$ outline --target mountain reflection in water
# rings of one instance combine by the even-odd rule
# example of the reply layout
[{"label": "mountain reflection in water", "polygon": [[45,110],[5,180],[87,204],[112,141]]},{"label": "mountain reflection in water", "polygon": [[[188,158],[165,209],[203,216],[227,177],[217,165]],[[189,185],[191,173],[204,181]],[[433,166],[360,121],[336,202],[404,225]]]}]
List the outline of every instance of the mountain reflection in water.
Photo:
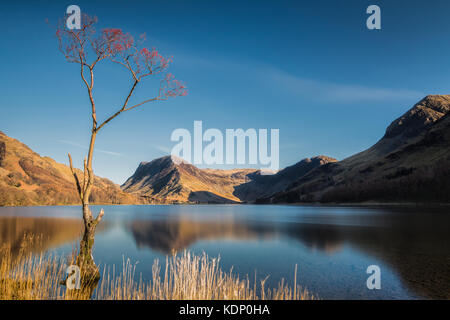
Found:
[{"label": "mountain reflection in water", "polygon": [[[117,231],[130,235],[138,252],[148,250],[163,254],[213,243],[219,246],[233,240],[241,246],[250,243],[282,243],[285,248],[306,247],[305,258],[313,270],[318,256],[313,252],[320,252],[332,258],[347,250],[376,259],[392,268],[403,285],[417,297],[450,299],[450,257],[450,215],[447,208],[414,208],[408,207],[386,208],[336,207],[254,206],[111,206],[106,208],[105,222],[97,237],[95,258],[107,261],[106,251],[114,251],[114,245],[107,242],[108,237],[114,238]],[[29,208],[23,208],[27,213],[25,217],[0,216],[0,239],[2,243],[10,242],[17,252],[24,233],[44,234],[44,242],[38,250],[45,250],[77,241],[81,233],[81,222],[76,218],[76,207],[59,207],[69,214],[33,217]],[[271,265],[265,260],[258,261],[255,257],[255,270]],[[122,244],[124,249],[117,256],[132,252],[129,242]],[[238,267],[240,260],[230,263]],[[340,297],[338,293],[329,297]],[[5,213],[0,207],[0,214]],[[349,266],[342,265],[343,270]]]}]

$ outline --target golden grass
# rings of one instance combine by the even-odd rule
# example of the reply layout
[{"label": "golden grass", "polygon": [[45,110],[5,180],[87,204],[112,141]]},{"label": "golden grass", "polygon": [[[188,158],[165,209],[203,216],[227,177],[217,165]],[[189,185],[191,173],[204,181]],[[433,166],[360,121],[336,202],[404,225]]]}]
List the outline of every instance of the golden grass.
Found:
[{"label": "golden grass", "polygon": [[37,240],[33,238],[28,238],[21,248],[18,255],[13,257],[10,246],[6,244],[0,248],[0,300],[30,300],[53,299],[63,296],[63,289],[59,284],[64,273],[64,263],[63,259],[50,255],[38,254],[34,254],[27,250],[27,246],[32,242]]},{"label": "golden grass", "polygon": [[6,245],[0,249],[0,300],[15,300],[24,299],[28,300],[69,299],[127,300],[259,300],[297,300],[316,299],[313,295],[296,284],[297,272],[295,268],[295,278],[293,287],[289,286],[282,280],[276,288],[269,289],[265,287],[267,278],[251,285],[249,278],[241,279],[231,270],[225,273],[220,266],[220,258],[210,258],[207,254],[195,255],[187,251],[179,255],[175,253],[166,257],[166,263],[163,271],[159,262],[155,259],[152,269],[152,281],[144,282],[140,276],[137,280],[135,266],[128,259],[123,262],[122,271],[116,274],[115,268],[103,267],[102,277],[96,289],[90,297],[83,294],[83,290],[70,290],[59,283],[66,278],[64,259],[48,254],[35,254],[22,250],[18,257],[12,259],[10,247]]}]

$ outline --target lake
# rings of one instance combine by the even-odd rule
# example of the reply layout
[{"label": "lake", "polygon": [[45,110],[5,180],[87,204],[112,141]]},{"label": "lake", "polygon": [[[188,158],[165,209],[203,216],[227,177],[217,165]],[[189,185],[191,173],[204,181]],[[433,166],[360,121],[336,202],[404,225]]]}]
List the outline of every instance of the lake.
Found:
[{"label": "lake", "polygon": [[[420,207],[406,206],[384,207],[338,206],[237,205],[143,205],[139,206],[101,206],[105,211],[105,215],[98,229],[94,250],[94,257],[97,264],[116,265],[116,270],[121,269],[123,259],[129,258],[144,279],[150,279],[152,262],[157,258],[164,262],[165,256],[175,250],[180,251],[187,249],[197,253],[205,252],[211,257],[221,256],[222,270],[227,271],[232,267],[242,277],[263,279],[268,275],[267,286],[274,286],[283,278],[293,285],[295,265],[298,266],[298,283],[323,299],[450,299],[450,207]],[[81,235],[81,209],[75,206],[59,206],[55,207],[0,207],[0,242],[11,242],[13,251],[17,251],[25,233],[43,234],[43,242],[33,250],[53,251],[64,256],[70,253]],[[366,271],[369,265],[378,265],[381,271],[381,289],[369,290],[365,284],[369,275]],[[100,206],[91,206],[95,215],[100,210]]]}]

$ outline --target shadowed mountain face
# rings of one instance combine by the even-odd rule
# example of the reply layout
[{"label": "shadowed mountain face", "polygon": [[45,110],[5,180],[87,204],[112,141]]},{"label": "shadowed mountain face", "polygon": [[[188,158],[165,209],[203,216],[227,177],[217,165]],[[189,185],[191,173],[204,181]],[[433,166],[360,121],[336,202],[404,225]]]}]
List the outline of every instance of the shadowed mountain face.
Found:
[{"label": "shadowed mountain face", "polygon": [[236,187],[234,194],[242,200],[249,202],[254,201],[257,199],[270,196],[276,193],[284,190],[292,183],[314,169],[324,164],[336,162],[338,160],[325,156],[316,156],[318,157],[308,158],[303,160],[280,171],[273,175],[263,175],[258,172],[254,173],[251,177],[252,181],[243,184]]},{"label": "shadowed mountain face", "polygon": [[291,183],[313,169],[326,163],[335,162],[336,160],[325,156],[321,156],[303,160],[296,164],[286,168],[273,175],[263,175],[260,170],[250,169],[219,170],[207,169],[200,169],[190,164],[172,156],[167,156],[148,162],[142,162],[133,176],[128,179],[122,187],[123,191],[135,193],[146,199],[150,203],[172,203],[176,202],[207,203],[228,203],[251,202],[261,197],[268,196],[283,190]]},{"label": "shadowed mountain face", "polygon": [[259,170],[209,170],[199,169],[192,165],[169,157],[160,158],[148,163],[141,163],[135,174],[122,186],[124,191],[134,193],[145,198],[147,203],[171,203],[175,202],[218,203],[250,202],[263,203],[284,203],[317,201],[324,202],[362,202],[369,201],[392,202],[450,202],[450,95],[431,95],[424,98],[403,115],[391,123],[382,139],[369,149],[338,162],[334,159],[324,156],[305,159],[272,175],[262,175]]},{"label": "shadowed mountain face", "polygon": [[[94,186],[90,201],[95,204],[185,203],[231,203],[250,202],[260,197],[268,196],[285,189],[290,183],[316,167],[336,160],[323,156],[303,160],[296,164],[282,170],[274,175],[262,175],[260,171],[255,169],[240,169],[226,170],[200,169],[178,158],[167,156],[148,162],[141,162],[134,175],[127,180],[121,189],[109,180],[103,178],[95,177]],[[0,205],[59,205],[78,204],[79,202],[70,168],[47,157],[42,157],[20,142],[0,132]],[[77,173],[82,176],[81,170]]]},{"label": "shadowed mountain face", "polygon": [[122,187],[124,191],[136,194],[142,197],[148,203],[183,203],[187,202],[200,203],[237,203],[241,200],[233,194],[235,186],[245,183],[248,175],[256,172],[258,170],[252,169],[218,170],[208,169],[200,169],[190,164],[172,156],[167,156],[148,162],[142,162],[137,169],[133,176],[128,179]]},{"label": "shadowed mountain face", "polygon": [[[72,175],[69,167],[59,163],[48,157],[42,157],[20,142],[7,136],[0,131],[0,206],[27,205],[48,205],[79,204],[79,200]],[[133,195],[127,194],[120,190],[119,186],[107,179],[95,177],[93,191],[90,199],[92,203],[107,204],[136,203],[137,199]],[[82,173],[78,170],[79,177],[82,177]]]},{"label": "shadowed mountain face", "polygon": [[[306,202],[314,201],[329,202],[359,202],[370,201],[393,202],[450,202],[450,95],[429,95],[390,125],[382,139],[369,149],[338,162],[334,159],[324,156],[305,159],[272,175],[263,175],[257,169],[244,169],[224,170],[200,169],[180,159],[169,156],[141,163],[134,174],[120,188],[109,180],[96,177],[91,199],[92,203],[132,204],[147,203],[238,203],[242,202],[273,203]],[[69,168],[47,157],[41,157],[19,141],[8,137],[0,132],[0,205],[38,205],[75,204],[79,202]]]},{"label": "shadowed mountain face", "polygon": [[302,202],[314,201],[333,202],[388,201],[397,202],[450,202],[450,95],[433,95],[426,97],[388,127],[383,138],[369,149],[336,163],[328,163],[311,171],[290,185],[286,190],[275,195],[258,200],[263,203]]}]

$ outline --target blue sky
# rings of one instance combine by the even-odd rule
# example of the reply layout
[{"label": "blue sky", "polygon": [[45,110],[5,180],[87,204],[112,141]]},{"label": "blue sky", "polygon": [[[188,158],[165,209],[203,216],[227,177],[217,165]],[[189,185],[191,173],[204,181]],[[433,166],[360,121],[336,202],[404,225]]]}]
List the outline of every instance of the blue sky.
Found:
[{"label": "blue sky", "polygon": [[[78,4],[83,12],[98,16],[100,27],[120,28],[136,36],[145,31],[150,46],[155,46],[164,54],[175,57],[169,71],[188,85],[188,96],[148,105],[125,114],[105,127],[98,136],[94,164],[95,173],[122,184],[134,171],[140,161],[148,161],[166,154],[175,143],[170,141],[170,135],[176,127],[192,130],[194,120],[203,120],[203,128],[270,128],[280,128],[280,167],[292,164],[303,158],[321,154],[341,159],[369,147],[382,136],[387,125],[426,94],[445,94],[450,92],[450,20],[448,16],[450,1],[193,1],[177,1],[22,1],[0,5],[0,24],[3,36],[0,54],[0,130],[28,145],[39,154],[49,156],[60,162],[67,163],[67,152],[71,152],[75,163],[81,164],[89,139],[90,121],[88,96],[80,80],[78,65],[66,63],[59,51],[52,30],[45,22],[46,17],[54,24],[64,13],[69,4]],[[114,65],[104,64],[97,69],[95,96],[100,120],[106,118],[119,106],[130,87],[129,75]],[[366,27],[366,7],[374,3],[381,7],[382,29],[370,31]],[[135,102],[154,93],[156,89],[151,82],[137,91]]]}]

